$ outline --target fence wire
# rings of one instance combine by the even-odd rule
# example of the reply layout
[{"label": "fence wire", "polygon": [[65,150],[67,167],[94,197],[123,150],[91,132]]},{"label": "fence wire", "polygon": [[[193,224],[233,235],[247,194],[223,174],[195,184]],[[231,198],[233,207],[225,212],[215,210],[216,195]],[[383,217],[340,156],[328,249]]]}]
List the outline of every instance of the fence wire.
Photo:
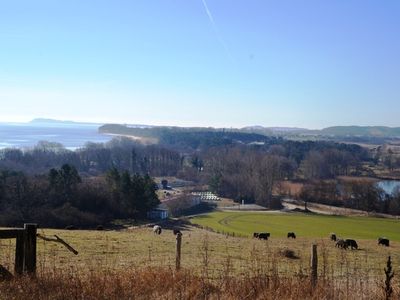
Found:
[{"label": "fence wire", "polygon": [[[92,231],[77,231],[43,230],[38,229],[38,233],[50,237],[57,234],[80,253],[76,256],[61,244],[37,239],[37,266],[38,272],[44,272],[62,270],[85,271],[106,269],[131,269],[147,267],[158,267],[175,268],[175,238],[170,231],[166,231],[160,236],[154,235],[150,229],[145,229],[119,232],[113,231],[96,232]],[[307,251],[309,240],[300,240],[291,242],[281,241],[283,246],[241,237],[224,236],[219,234],[198,230],[195,232],[185,231],[182,240],[182,257],[181,264],[183,268],[190,268],[212,279],[229,274],[258,276],[262,274],[278,275],[282,277],[289,277],[296,276],[301,277],[309,275],[310,256]],[[386,257],[373,252],[347,251],[337,249],[331,244],[321,243],[318,248],[319,260],[318,276],[322,278],[336,278],[341,282],[346,282],[350,278],[362,277],[374,280],[383,276],[383,268]],[[13,270],[15,257],[15,239],[0,240],[0,264],[9,270]],[[299,257],[289,258],[285,257],[277,250],[293,248]],[[399,253],[394,258],[394,264],[399,263]],[[301,253],[296,247],[303,249]]]}]

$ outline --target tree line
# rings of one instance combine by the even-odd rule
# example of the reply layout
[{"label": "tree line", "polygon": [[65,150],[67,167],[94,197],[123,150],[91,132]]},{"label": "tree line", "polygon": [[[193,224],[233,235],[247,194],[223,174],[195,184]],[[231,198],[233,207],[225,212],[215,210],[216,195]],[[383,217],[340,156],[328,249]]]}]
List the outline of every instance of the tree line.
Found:
[{"label": "tree line", "polygon": [[43,141],[39,143],[31,149],[15,149],[17,148],[4,149],[0,151],[0,169],[8,169],[22,171],[28,174],[33,174],[44,173],[50,168],[59,167],[66,163],[73,165],[81,173],[88,176],[95,176],[103,174],[113,167],[119,170],[128,170],[132,173],[147,174],[154,176],[171,176],[176,175],[181,168],[183,163],[183,156],[176,151],[167,149],[156,145],[145,146],[131,139],[121,138],[116,138],[107,143],[88,143],[83,147],[73,151],[66,149],[60,144]]},{"label": "tree line", "polygon": [[35,222],[41,226],[62,228],[69,225],[83,228],[92,227],[109,222],[115,219],[138,218],[144,218],[147,212],[158,205],[159,201],[156,192],[156,184],[150,176],[146,175],[132,174],[127,171],[121,172],[114,168],[108,171],[105,176],[82,178],[75,167],[66,163],[59,168],[52,168],[46,174],[29,176],[21,172],[0,170],[0,226],[18,226],[27,222]]},{"label": "tree line", "polygon": [[376,185],[375,181],[371,180],[358,179],[356,180],[345,180],[335,179],[333,180],[316,180],[307,182],[303,187],[299,195],[299,198],[307,202],[315,202],[329,205],[345,207],[371,212],[375,212],[396,215],[400,215],[400,189],[389,195]]},{"label": "tree line", "polygon": [[[164,176],[173,176],[192,181],[200,185],[208,184],[213,191],[224,197],[232,198],[236,201],[254,202],[268,207],[279,207],[280,202],[273,197],[274,186],[282,180],[297,180],[308,181],[333,179],[341,175],[359,175],[362,171],[364,162],[374,162],[367,150],[357,145],[342,144],[331,142],[292,141],[259,135],[234,132],[204,131],[198,133],[183,131],[174,137],[173,131],[167,131],[160,140],[160,144],[146,146],[128,138],[117,138],[107,143],[88,143],[83,147],[74,151],[67,150],[62,145],[55,143],[41,142],[32,149],[4,149],[0,151],[0,170],[12,170],[26,174],[32,180],[38,180],[51,169],[61,168],[65,164],[73,165],[82,178],[76,185],[81,188],[94,189],[87,184],[91,179],[93,185],[99,180],[108,180],[108,185],[127,190],[125,170],[132,174],[151,177]],[[107,174],[110,169],[120,174],[111,181]],[[120,193],[117,198],[112,198],[115,205],[127,197]]]}]

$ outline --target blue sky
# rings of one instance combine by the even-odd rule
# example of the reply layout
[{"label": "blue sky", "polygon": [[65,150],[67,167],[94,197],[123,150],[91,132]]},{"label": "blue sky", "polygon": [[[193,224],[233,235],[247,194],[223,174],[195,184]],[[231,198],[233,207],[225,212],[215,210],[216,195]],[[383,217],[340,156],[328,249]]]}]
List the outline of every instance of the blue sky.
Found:
[{"label": "blue sky", "polygon": [[41,117],[87,121],[189,126],[239,127],[248,125],[287,126],[318,128],[334,125],[377,125],[400,126],[400,17],[400,1],[337,0],[333,1],[205,0],[70,0],[66,1],[56,0],[0,0],[0,121],[23,121]]}]

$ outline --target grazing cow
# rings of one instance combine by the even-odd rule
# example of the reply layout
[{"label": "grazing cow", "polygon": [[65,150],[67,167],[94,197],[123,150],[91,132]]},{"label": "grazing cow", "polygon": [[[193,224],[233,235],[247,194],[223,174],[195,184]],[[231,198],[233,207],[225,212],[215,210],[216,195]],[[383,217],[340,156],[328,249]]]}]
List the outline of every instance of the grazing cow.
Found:
[{"label": "grazing cow", "polygon": [[287,238],[291,238],[296,239],[296,236],[294,232],[288,232],[287,237]]},{"label": "grazing cow", "polygon": [[270,238],[270,233],[262,232],[263,233],[258,233],[258,239],[268,240],[269,236]]},{"label": "grazing cow", "polygon": [[378,240],[378,245],[380,245],[384,246],[389,247],[389,239],[388,239],[384,237],[379,237]]},{"label": "grazing cow", "polygon": [[253,234],[253,238],[258,238],[259,234],[260,233],[254,232]]},{"label": "grazing cow", "polygon": [[181,234],[182,234],[180,230],[176,229],[173,229],[173,234],[176,235],[180,233]]},{"label": "grazing cow", "polygon": [[346,248],[351,247],[352,251],[354,249],[358,249],[358,246],[356,241],[352,239],[347,239],[345,240],[346,246]]},{"label": "grazing cow", "polygon": [[335,233],[331,233],[330,236],[331,241],[336,241],[337,239],[337,237]]},{"label": "grazing cow", "polygon": [[347,249],[347,245],[345,241],[346,240],[340,239],[338,239],[335,244],[335,248],[336,247],[344,249]]},{"label": "grazing cow", "polygon": [[157,225],[156,224],[153,228],[154,235],[155,234],[156,234],[160,235],[162,231],[161,226]]}]

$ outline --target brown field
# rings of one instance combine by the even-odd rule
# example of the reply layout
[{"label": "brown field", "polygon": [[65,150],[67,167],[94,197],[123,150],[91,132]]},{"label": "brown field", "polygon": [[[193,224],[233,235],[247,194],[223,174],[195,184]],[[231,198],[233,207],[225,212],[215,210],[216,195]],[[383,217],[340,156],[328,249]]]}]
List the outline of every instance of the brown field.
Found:
[{"label": "brown field", "polygon": [[[370,294],[379,299],[383,294],[379,285],[383,283],[384,275],[383,270],[388,255],[392,255],[395,271],[400,275],[400,243],[394,243],[388,248],[383,248],[376,245],[376,241],[362,241],[362,250],[339,250],[327,239],[300,238],[293,240],[274,238],[268,241],[261,241],[248,238],[230,237],[185,225],[183,229],[182,260],[182,272],[175,273],[175,237],[170,230],[164,230],[160,236],[153,234],[151,228],[144,228],[116,231],[72,231],[43,229],[38,232],[47,236],[57,234],[80,252],[76,256],[59,244],[38,240],[38,279],[34,281],[23,279],[0,284],[0,298],[21,299],[34,292],[38,299],[128,299],[132,293],[139,299],[215,299],[245,299],[247,294],[252,299],[304,299],[309,298],[319,299],[323,296],[332,299],[344,299],[354,297],[368,299]],[[320,285],[313,291],[308,280],[310,256],[310,249],[312,243],[318,244]],[[0,258],[3,266],[12,270],[14,245],[12,240],[1,240],[0,249]],[[284,254],[285,250],[292,250],[296,258],[287,258]],[[12,288],[25,286],[13,294]]]},{"label": "brown field", "polygon": [[304,185],[303,183],[299,183],[288,181],[282,181],[277,184],[276,185],[273,192],[274,192],[274,194],[280,195],[284,194],[289,196],[292,197],[297,197],[301,191]]}]

